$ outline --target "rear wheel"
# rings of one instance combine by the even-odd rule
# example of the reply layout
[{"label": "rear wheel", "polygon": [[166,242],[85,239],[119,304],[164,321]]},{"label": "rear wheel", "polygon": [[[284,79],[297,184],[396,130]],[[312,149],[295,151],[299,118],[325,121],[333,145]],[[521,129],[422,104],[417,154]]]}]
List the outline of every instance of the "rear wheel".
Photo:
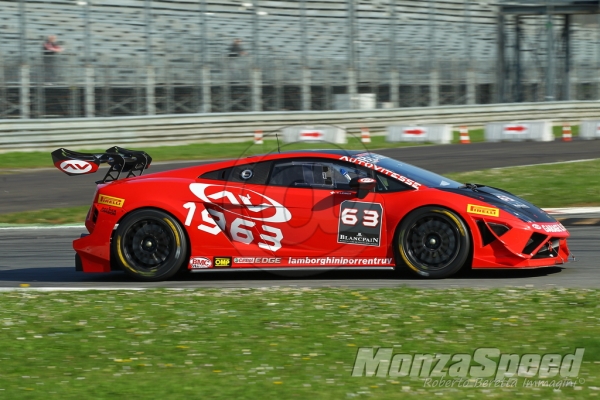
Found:
[{"label": "rear wheel", "polygon": [[461,269],[468,259],[470,252],[471,242],[467,227],[457,214],[445,208],[439,207],[424,207],[411,212],[401,223],[397,232],[396,246],[398,261],[407,265],[411,271],[421,276],[431,278],[443,278],[453,275]]},{"label": "rear wheel", "polygon": [[167,279],[173,276],[186,261],[187,249],[187,242],[184,231],[178,221],[168,214],[158,210],[147,209],[134,211],[125,217],[119,224],[112,241],[111,246],[113,256],[117,265],[132,277],[145,281],[158,281]]}]

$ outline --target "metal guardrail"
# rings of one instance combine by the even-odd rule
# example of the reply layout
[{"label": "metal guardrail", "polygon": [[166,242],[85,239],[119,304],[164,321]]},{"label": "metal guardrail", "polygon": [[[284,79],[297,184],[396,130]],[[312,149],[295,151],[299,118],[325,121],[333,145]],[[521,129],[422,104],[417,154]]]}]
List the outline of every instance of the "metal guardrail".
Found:
[{"label": "metal guardrail", "polygon": [[107,146],[118,145],[127,147],[177,145],[208,141],[219,142],[250,140],[256,130],[263,130],[267,139],[270,133],[282,127],[297,124],[328,124],[344,126],[349,132],[360,136],[360,128],[367,127],[375,134],[385,134],[385,129],[388,125],[401,123],[466,125],[470,127],[479,127],[489,122],[549,119],[556,124],[567,122],[578,124],[580,120],[600,117],[600,101],[572,101],[567,102],[557,102],[428,107],[350,111],[272,112],[251,113],[193,114],[136,117],[0,120],[0,152],[44,150],[65,147],[76,149],[102,148]]}]

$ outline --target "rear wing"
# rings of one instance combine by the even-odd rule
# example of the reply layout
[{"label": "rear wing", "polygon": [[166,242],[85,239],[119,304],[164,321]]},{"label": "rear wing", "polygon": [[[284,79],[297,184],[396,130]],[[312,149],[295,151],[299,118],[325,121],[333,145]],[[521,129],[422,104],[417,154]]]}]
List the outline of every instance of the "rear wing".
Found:
[{"label": "rear wing", "polygon": [[96,154],[75,152],[64,148],[57,149],[51,153],[54,165],[60,170],[68,175],[78,175],[94,173],[99,169],[100,164],[107,163],[110,167],[104,178],[96,183],[103,183],[118,180],[123,172],[127,173],[126,178],[138,176],[142,175],[144,169],[149,168],[152,159],[147,153],[140,151],[130,150],[116,146],[108,149],[103,153]]}]

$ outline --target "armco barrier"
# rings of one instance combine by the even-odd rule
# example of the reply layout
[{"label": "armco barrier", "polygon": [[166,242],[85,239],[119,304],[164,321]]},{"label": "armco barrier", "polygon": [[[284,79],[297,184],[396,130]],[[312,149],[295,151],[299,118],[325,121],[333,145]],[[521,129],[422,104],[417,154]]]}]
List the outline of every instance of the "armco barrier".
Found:
[{"label": "armco barrier", "polygon": [[302,141],[311,142],[317,142],[324,141],[337,144],[343,144],[347,143],[346,134],[345,130],[339,127],[327,125],[318,125],[316,126],[292,126],[283,128],[281,131],[285,142],[290,143]]},{"label": "armco barrier", "polygon": [[565,102],[530,103],[429,107],[343,111],[233,113],[190,114],[138,117],[89,118],[33,120],[0,120],[0,152],[23,150],[47,150],[59,147],[84,148],[101,148],[116,145],[135,147],[144,146],[175,145],[207,141],[221,141],[252,140],[255,130],[263,130],[266,139],[273,139],[273,132],[290,125],[338,125],[359,136],[361,127],[368,127],[373,134],[383,133],[387,126],[397,124],[442,124],[480,126],[490,122],[521,120],[552,119],[557,122],[597,118],[600,107],[600,101],[571,101]]},{"label": "armco barrier", "polygon": [[504,122],[493,122],[485,125],[485,141],[491,142],[506,141],[523,141],[527,140],[538,141],[550,141],[554,140],[551,121],[525,121],[523,122],[512,122],[508,123]]},{"label": "armco barrier", "polygon": [[579,137],[586,139],[595,139],[600,138],[600,120],[585,120],[580,122]]},{"label": "armco barrier", "polygon": [[429,142],[441,144],[449,144],[452,140],[452,126],[448,124],[425,124],[421,125],[392,125],[387,127],[388,134],[386,140],[389,142]]}]

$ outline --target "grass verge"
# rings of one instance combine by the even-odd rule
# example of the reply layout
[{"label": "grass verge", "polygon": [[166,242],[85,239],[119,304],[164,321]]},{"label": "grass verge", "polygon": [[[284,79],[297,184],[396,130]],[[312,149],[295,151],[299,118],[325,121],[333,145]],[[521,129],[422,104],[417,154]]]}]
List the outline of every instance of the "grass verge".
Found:
[{"label": "grass verge", "polygon": [[[472,172],[447,174],[447,176],[460,182],[478,183],[501,188],[525,199],[540,207],[560,207],[600,205],[600,183],[597,177],[597,172],[600,168],[600,160],[582,162],[485,170]],[[89,206],[43,210],[15,213],[0,215],[0,224],[58,224],[83,223],[88,210]]]},{"label": "grass verge", "polygon": [[[83,398],[188,399],[192,398],[237,399],[276,398],[322,399],[365,398],[381,399],[414,398],[462,399],[469,398],[508,398],[516,395],[521,399],[596,398],[600,385],[600,345],[598,341],[600,290],[471,289],[425,290],[403,288],[370,290],[274,288],[270,289],[150,290],[144,291],[56,292],[17,291],[0,293],[2,308],[0,392],[6,399],[79,399]],[[585,348],[581,369],[576,377],[540,379],[537,375],[529,378],[529,382],[562,382],[563,387],[528,387],[524,377],[515,377],[514,387],[474,386],[478,383],[468,372],[463,384],[471,387],[428,387],[424,377],[432,366],[423,368],[412,376],[351,376],[357,351],[361,347],[393,348],[393,354],[472,354],[478,348],[498,348],[501,354],[573,354],[577,348]],[[444,379],[453,379],[447,374],[450,361],[442,371]]]},{"label": "grass verge", "polygon": [[[152,156],[154,161],[192,160],[230,158],[236,158],[243,154],[248,155],[268,153],[277,150],[277,140],[265,140],[263,145],[254,145],[252,141],[228,143],[201,143],[179,146],[169,146],[155,147],[144,149]],[[16,169],[52,167],[50,152],[10,152],[0,154],[0,173],[4,170]],[[372,141],[367,147],[361,142],[359,137],[349,136],[347,144],[342,147],[349,150],[392,148],[413,146],[423,144],[405,143],[389,143],[385,141],[385,136],[373,136]],[[285,144],[281,141],[281,150],[332,148],[338,148],[335,144],[319,143],[313,144],[303,143]],[[484,129],[472,129],[470,133],[471,142],[484,142]],[[459,131],[453,131],[453,143],[459,143]],[[554,133],[557,138],[561,136],[561,127],[554,127]],[[106,149],[91,149],[80,151],[84,152],[99,153]],[[578,127],[574,125],[572,134],[577,135]]]}]

